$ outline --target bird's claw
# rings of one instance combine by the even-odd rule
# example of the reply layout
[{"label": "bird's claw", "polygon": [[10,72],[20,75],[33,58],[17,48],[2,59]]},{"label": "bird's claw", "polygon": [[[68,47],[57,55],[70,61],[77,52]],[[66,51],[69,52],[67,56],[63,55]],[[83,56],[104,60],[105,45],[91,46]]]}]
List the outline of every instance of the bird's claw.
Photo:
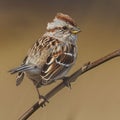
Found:
[{"label": "bird's claw", "polygon": [[46,102],[49,103],[48,99],[44,96],[40,95],[39,98],[39,105],[40,103],[42,108],[47,105],[45,104]]},{"label": "bird's claw", "polygon": [[64,82],[65,86],[71,89],[71,84],[68,78],[69,77],[64,77],[63,80],[63,84]]}]

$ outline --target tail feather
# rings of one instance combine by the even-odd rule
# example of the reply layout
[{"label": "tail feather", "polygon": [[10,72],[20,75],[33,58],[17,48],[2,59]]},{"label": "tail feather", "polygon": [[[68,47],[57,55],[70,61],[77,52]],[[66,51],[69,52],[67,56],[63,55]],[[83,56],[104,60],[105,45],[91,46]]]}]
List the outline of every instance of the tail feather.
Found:
[{"label": "tail feather", "polygon": [[24,72],[18,72],[18,74],[16,78],[16,86],[20,85],[23,80],[24,76]]},{"label": "tail feather", "polygon": [[11,72],[9,73],[14,74],[18,72],[22,72],[35,68],[33,66],[27,65],[23,65],[21,66],[20,66],[16,68],[12,69],[7,72]]}]

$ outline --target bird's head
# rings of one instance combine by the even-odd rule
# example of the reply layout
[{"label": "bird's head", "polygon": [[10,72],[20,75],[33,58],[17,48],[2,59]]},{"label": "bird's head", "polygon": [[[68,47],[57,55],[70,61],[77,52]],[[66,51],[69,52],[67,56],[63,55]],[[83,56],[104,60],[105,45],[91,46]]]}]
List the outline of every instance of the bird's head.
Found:
[{"label": "bird's head", "polygon": [[80,32],[80,28],[78,28],[74,20],[69,16],[65,14],[61,13],[57,13],[57,14],[53,20],[53,21],[48,23],[47,26],[47,32],[51,33],[50,34],[59,38],[63,38],[61,39],[65,38],[66,40],[66,37],[72,36],[76,36],[78,32],[79,33]]}]

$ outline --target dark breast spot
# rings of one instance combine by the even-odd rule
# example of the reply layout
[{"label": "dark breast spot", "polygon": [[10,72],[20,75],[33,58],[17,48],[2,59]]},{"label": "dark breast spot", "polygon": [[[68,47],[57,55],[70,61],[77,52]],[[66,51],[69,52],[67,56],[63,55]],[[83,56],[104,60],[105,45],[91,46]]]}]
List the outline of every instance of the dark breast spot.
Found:
[{"label": "dark breast spot", "polygon": [[73,45],[71,45],[70,53],[74,54],[75,46]]}]

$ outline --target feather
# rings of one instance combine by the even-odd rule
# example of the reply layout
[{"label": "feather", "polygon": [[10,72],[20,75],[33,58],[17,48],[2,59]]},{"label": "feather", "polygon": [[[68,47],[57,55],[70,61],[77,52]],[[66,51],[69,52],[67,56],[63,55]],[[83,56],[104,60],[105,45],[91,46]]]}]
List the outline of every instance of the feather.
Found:
[{"label": "feather", "polygon": [[24,65],[18,67],[10,70],[7,72],[11,72],[9,73],[14,74],[18,72],[22,72],[33,69],[34,67],[35,66],[27,65],[24,64]]},{"label": "feather", "polygon": [[19,72],[16,78],[16,86],[20,85],[23,80],[24,76],[24,72]]},{"label": "feather", "polygon": [[[42,82],[44,84],[48,84],[52,81],[56,79],[59,79],[61,76],[62,75],[65,73],[66,73],[67,69],[68,69],[72,66],[75,61],[75,59],[76,55],[75,57],[74,55],[76,51],[74,50],[76,49],[74,45],[69,44],[65,46],[66,45],[62,45],[62,43],[59,43],[55,48],[54,46],[53,52],[48,58],[46,63],[44,65],[41,72]],[[66,49],[63,49],[63,46],[66,48]]]}]

